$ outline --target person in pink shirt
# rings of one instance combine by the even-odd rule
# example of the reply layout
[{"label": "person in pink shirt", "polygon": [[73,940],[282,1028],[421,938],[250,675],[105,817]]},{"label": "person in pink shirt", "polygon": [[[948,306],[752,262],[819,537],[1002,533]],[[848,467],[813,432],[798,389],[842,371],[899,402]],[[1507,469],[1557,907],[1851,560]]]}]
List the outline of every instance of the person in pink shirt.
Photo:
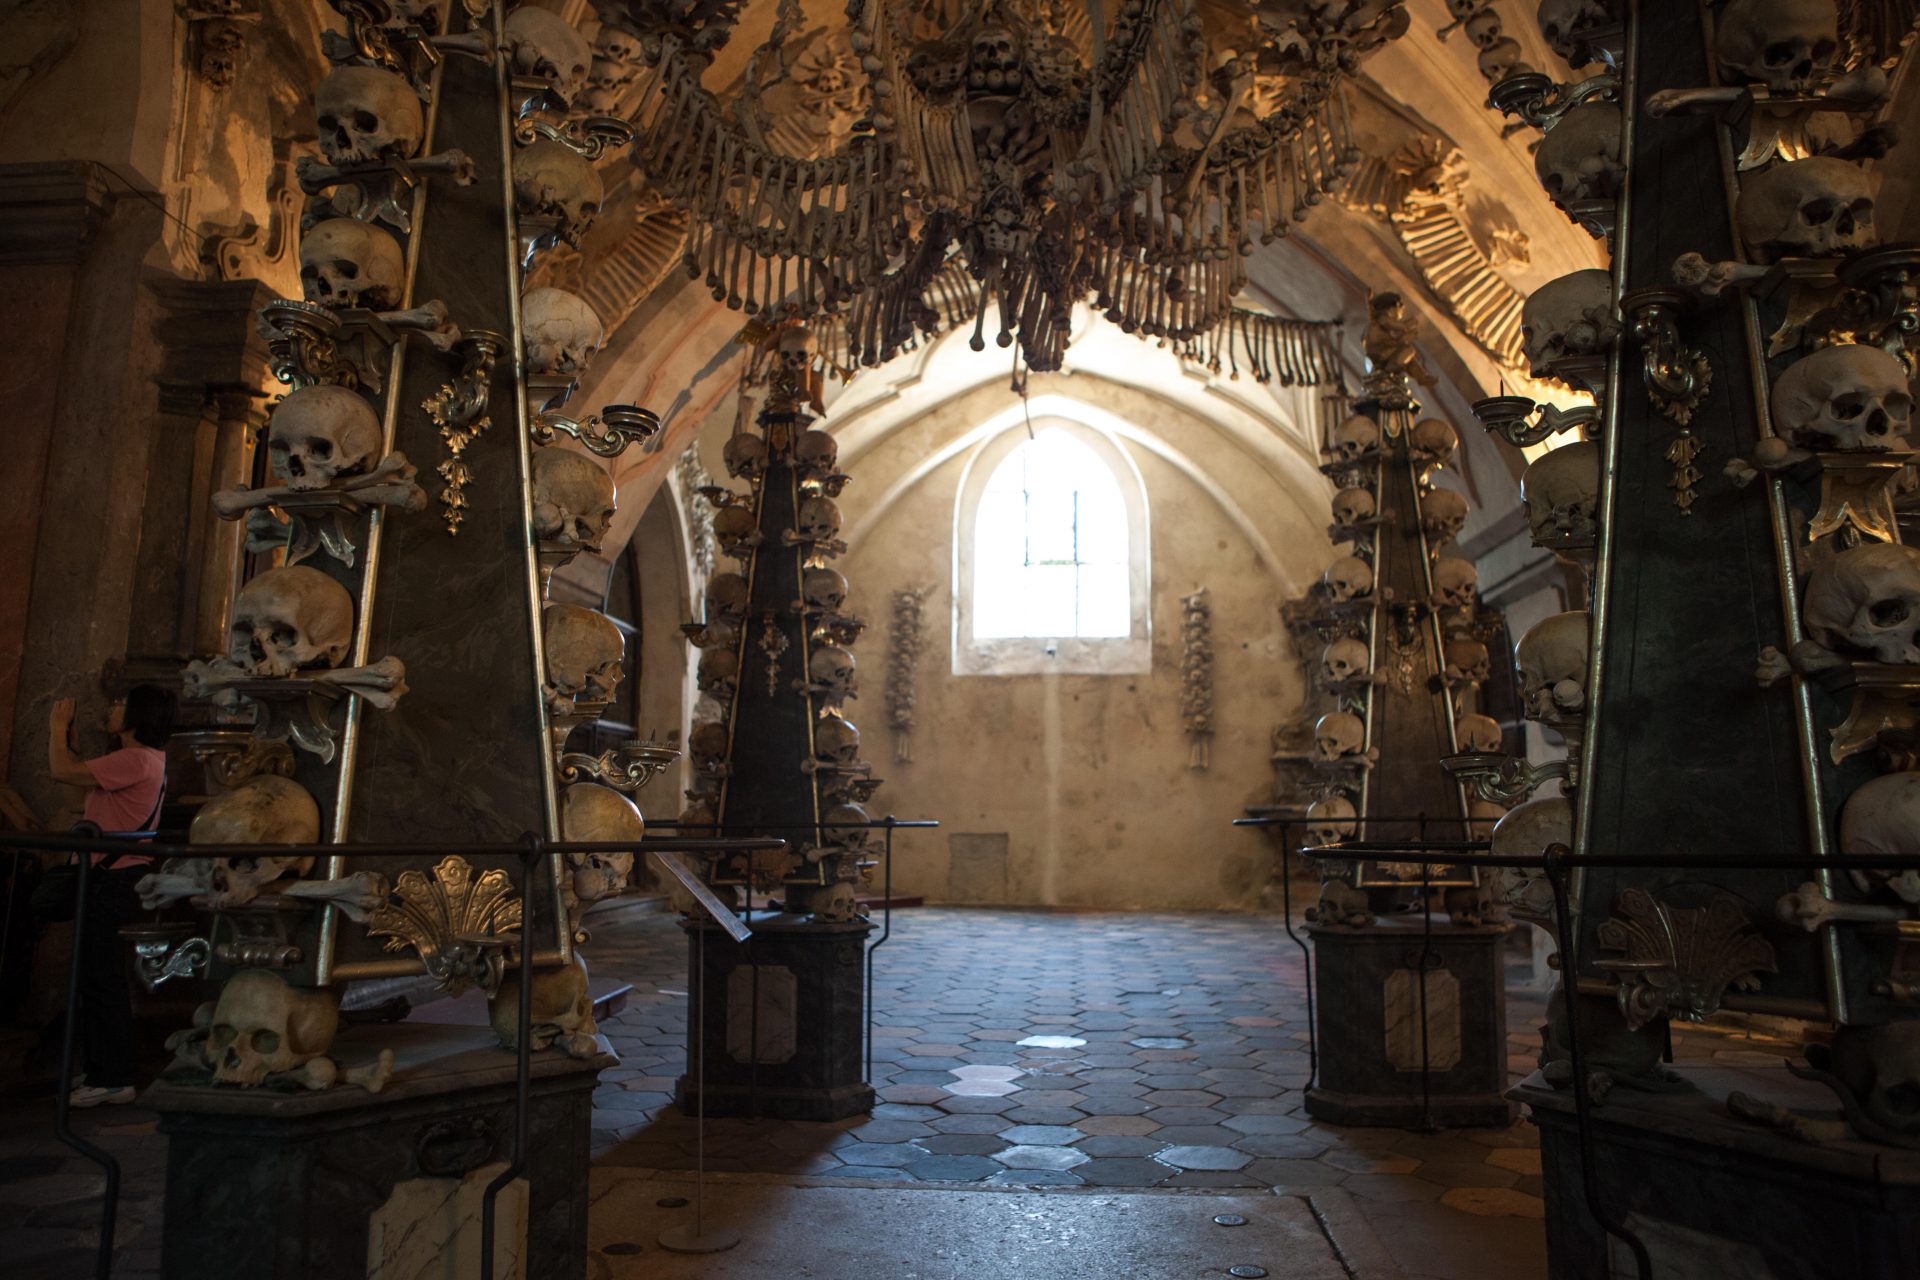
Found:
[{"label": "person in pink shirt", "polygon": [[[68,1103],[76,1107],[125,1104],[135,1098],[135,1030],[120,927],[142,914],[135,885],[153,859],[142,854],[93,854],[85,918],[84,949],[79,961],[79,1009],[73,1010],[85,1065],[85,1082],[74,1086]],[[165,797],[166,761],[163,747],[172,730],[176,706],[173,694],[157,686],[140,684],[111,704],[105,731],[118,745],[102,756],[84,760],[77,754],[73,724],[73,699],[57,699],[50,714],[49,771],[56,781],[88,788],[83,816],[108,834],[155,831]],[[72,910],[72,881],[56,876],[47,886],[66,885],[66,904],[46,900],[42,911]]]}]

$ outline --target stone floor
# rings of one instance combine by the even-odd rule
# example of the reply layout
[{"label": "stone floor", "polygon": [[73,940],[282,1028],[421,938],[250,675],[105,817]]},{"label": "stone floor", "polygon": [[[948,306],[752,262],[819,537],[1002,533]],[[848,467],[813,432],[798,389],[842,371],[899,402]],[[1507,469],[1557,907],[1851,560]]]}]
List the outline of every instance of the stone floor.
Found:
[{"label": "stone floor", "polygon": [[[718,1196],[776,1195],[774,1188],[930,1189],[1023,1195],[1171,1195],[1216,1200],[1277,1193],[1310,1201],[1324,1226],[1330,1205],[1347,1205],[1383,1247],[1380,1274],[1496,1280],[1544,1274],[1539,1157],[1531,1126],[1430,1133],[1339,1128],[1311,1120],[1301,1106],[1309,1065],[1301,954],[1272,916],[1093,914],[919,908],[902,911],[875,962],[873,1080],[881,1100],[872,1115],[834,1124],[733,1120],[709,1122],[705,1161]],[[685,1183],[697,1151],[695,1122],[672,1107],[670,1094],[685,1055],[685,945],[673,918],[631,910],[598,924],[588,952],[598,978],[617,976],[636,985],[628,1009],[602,1026],[623,1059],[596,1091],[595,1200],[624,1186]],[[86,1273],[99,1182],[88,1164],[52,1139],[50,1102],[11,1103],[0,1112],[0,1249],[48,1279]],[[150,1114],[136,1107],[80,1114],[78,1128],[126,1162],[116,1275],[141,1278],[156,1273],[162,1142]],[[610,1238],[595,1225],[594,1275],[655,1276],[634,1257],[661,1258],[656,1246]],[[1783,1044],[1693,1030],[1676,1037],[1683,1056],[1785,1052]],[[1517,1076],[1533,1068],[1539,1002],[1510,999],[1510,1063]],[[838,1280],[829,1239],[812,1240],[827,1261],[792,1274]],[[1211,1217],[1197,1216],[1193,1249],[1211,1249]],[[905,1220],[894,1245],[911,1253],[915,1229]],[[969,1280],[1001,1280],[1001,1273],[974,1267]]]}]

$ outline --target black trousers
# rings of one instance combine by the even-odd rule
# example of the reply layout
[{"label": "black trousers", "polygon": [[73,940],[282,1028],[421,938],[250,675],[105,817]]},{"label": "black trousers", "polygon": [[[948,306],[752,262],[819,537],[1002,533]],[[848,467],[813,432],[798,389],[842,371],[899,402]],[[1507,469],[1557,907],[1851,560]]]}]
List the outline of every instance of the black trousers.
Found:
[{"label": "black trousers", "polygon": [[[78,962],[78,1008],[67,1010],[67,1017],[77,1017],[76,1034],[88,1085],[113,1088],[134,1085],[137,1059],[136,1035],[121,927],[143,915],[135,886],[147,867],[107,870],[96,867],[90,871],[81,952]],[[46,920],[71,919],[76,868],[61,868],[44,879],[34,895],[35,914]]]}]

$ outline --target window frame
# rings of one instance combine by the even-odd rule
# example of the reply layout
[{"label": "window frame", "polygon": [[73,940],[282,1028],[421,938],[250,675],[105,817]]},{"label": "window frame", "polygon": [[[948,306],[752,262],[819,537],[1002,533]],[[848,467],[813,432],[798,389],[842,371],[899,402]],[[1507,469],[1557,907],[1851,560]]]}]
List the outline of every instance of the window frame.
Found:
[{"label": "window frame", "polygon": [[[1124,445],[1107,431],[1056,412],[1034,417],[1030,438],[1024,417],[1013,421],[977,446],[963,471],[955,507],[953,583],[953,671],[956,676],[1057,674],[1120,675],[1147,673],[1151,667],[1151,579],[1149,514],[1142,477]],[[1127,534],[1128,635],[1108,637],[1028,637],[978,638],[973,634],[978,515],[988,484],[1008,458],[1031,438],[1056,429],[1086,447],[1108,471],[1124,502]]]}]

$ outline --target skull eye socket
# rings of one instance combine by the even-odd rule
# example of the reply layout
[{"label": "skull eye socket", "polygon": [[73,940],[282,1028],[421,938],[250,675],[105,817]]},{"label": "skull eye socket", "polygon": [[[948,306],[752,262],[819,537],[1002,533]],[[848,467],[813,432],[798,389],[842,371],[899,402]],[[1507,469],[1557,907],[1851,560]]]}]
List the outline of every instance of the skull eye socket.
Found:
[{"label": "skull eye socket", "polygon": [[209,1041],[216,1047],[224,1049],[234,1041],[238,1033],[237,1028],[227,1025],[219,1025],[214,1028]]},{"label": "skull eye socket", "polygon": [[333,443],[324,437],[313,437],[307,443],[307,450],[310,456],[316,460],[324,461],[332,457],[333,449]]},{"label": "skull eye socket", "polygon": [[284,648],[293,646],[297,641],[298,637],[296,632],[290,627],[281,625],[273,628],[267,638],[275,647]]},{"label": "skull eye socket", "polygon": [[330,113],[322,113],[317,116],[316,122],[320,130],[325,133],[332,133],[338,131],[340,127],[339,119]]},{"label": "skull eye socket", "polygon": [[377,131],[379,124],[379,119],[373,113],[363,110],[357,110],[353,117],[353,126],[356,131],[370,133]]},{"label": "skull eye socket", "polygon": [[272,1031],[264,1030],[256,1033],[254,1040],[256,1050],[267,1055],[277,1052],[281,1041],[280,1034]]},{"label": "skull eye socket", "polygon": [[1833,41],[1822,39],[1815,42],[1811,49],[1811,57],[1814,63],[1823,63],[1832,58],[1837,50],[1837,44]]},{"label": "skull eye socket", "polygon": [[1906,601],[1896,598],[1874,602],[1869,608],[1869,617],[1875,626],[1883,628],[1895,627],[1907,621],[1912,611]]},{"label": "skull eye socket", "polygon": [[1839,209],[1835,201],[1824,199],[1809,202],[1801,207],[1800,214],[1803,221],[1810,226],[1821,226],[1832,220]]},{"label": "skull eye socket", "polygon": [[1763,53],[1763,63],[1770,68],[1782,68],[1790,65],[1800,58],[1802,51],[1798,42],[1775,42],[1766,46]]},{"label": "skull eye socket", "polygon": [[1865,408],[1865,402],[1862,396],[1853,392],[1847,392],[1835,397],[1832,403],[1832,410],[1835,417],[1847,420],[1851,420],[1861,415]]},{"label": "skull eye socket", "polygon": [[335,259],[331,265],[336,275],[345,280],[353,280],[357,278],[360,270],[358,264],[350,260],[344,259]]}]

